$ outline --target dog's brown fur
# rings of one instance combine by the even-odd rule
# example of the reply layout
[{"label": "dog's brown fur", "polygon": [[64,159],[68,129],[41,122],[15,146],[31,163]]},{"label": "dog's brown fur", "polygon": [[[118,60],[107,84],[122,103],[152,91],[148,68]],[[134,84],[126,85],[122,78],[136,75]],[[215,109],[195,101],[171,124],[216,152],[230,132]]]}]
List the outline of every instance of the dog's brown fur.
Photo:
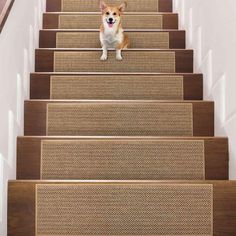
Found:
[{"label": "dog's brown fur", "polygon": [[[121,50],[129,47],[130,46],[130,42],[128,36],[124,34],[121,21],[121,17],[127,5],[128,4],[124,3],[119,6],[108,6],[104,1],[100,1],[100,6],[102,13],[102,24],[100,28],[100,38],[101,44],[103,48],[103,54],[101,58],[101,60],[106,60],[107,58],[107,49],[110,47],[114,47],[116,50],[117,54],[116,58],[119,60],[122,60],[121,54]],[[112,18],[112,21],[108,21],[111,20]]]}]

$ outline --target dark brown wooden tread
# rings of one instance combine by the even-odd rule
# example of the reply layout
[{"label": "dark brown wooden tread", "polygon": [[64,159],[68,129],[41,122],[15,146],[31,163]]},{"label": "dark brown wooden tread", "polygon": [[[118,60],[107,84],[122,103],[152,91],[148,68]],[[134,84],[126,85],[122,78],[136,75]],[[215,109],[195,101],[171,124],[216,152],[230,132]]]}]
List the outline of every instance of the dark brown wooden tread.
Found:
[{"label": "dark brown wooden tread", "polygon": [[[128,75],[116,74],[105,74],[101,75],[101,74],[96,75],[84,74],[72,74],[44,73],[32,73],[30,77],[30,99],[48,99],[52,98],[51,89],[52,91],[52,78],[61,78],[59,77],[68,78],[73,78],[75,77],[82,81],[88,81],[84,84],[92,82],[97,78],[96,86],[99,90],[99,86],[102,86],[102,91],[106,90],[108,92],[110,88],[109,86],[106,87],[107,83],[102,83],[98,78],[105,79],[110,79],[111,81],[114,76],[118,81],[120,77],[122,80],[133,78],[134,80],[140,78],[144,77],[149,79],[161,77],[179,77],[179,76],[183,78],[183,100],[203,100],[203,75],[201,74],[145,74],[132,74]],[[86,97],[86,99],[99,99],[100,97],[93,94],[91,89],[90,97]],[[110,96],[106,95],[111,99],[119,99],[111,95]],[[118,98],[122,99],[125,98],[121,96]],[[142,98],[141,93],[139,98]],[[78,98],[82,100],[82,97]]]},{"label": "dark brown wooden tread", "polygon": [[[88,29],[95,28],[99,29],[101,22],[100,13],[88,12],[53,12],[49,13],[44,13],[43,18],[43,29]],[[124,23],[123,25],[124,29],[134,29],[132,28],[141,29],[143,28],[148,29],[178,29],[178,14],[174,13],[160,13],[142,12],[136,13],[130,12],[124,14]],[[156,18],[156,21],[150,21],[150,16]],[[141,18],[142,25],[136,23]],[[83,21],[85,14],[86,16],[86,21]]]},{"label": "dark brown wooden tread", "polygon": [[[116,136],[122,133],[122,136],[128,136],[130,135],[135,136],[139,135],[144,136],[154,136],[155,130],[144,129],[131,131],[126,129],[127,124],[118,122],[130,116],[129,120],[135,118],[134,116],[135,112],[140,112],[139,108],[142,107],[141,109],[147,108],[147,105],[151,106],[158,106],[165,107],[162,105],[166,104],[170,107],[176,105],[186,111],[190,109],[192,110],[192,114],[186,113],[187,117],[185,118],[192,123],[187,130],[183,130],[183,132],[187,133],[191,132],[191,136],[214,136],[214,103],[209,101],[208,102],[196,101],[129,101],[121,100],[123,101],[95,100],[30,100],[25,102],[25,135],[47,135],[47,128],[48,112],[47,114],[48,105],[53,106],[59,106],[62,104],[66,109],[68,103],[71,108],[75,106],[79,108],[81,105],[85,108],[84,112],[93,112],[93,110],[89,110],[90,106],[95,108],[95,110],[108,109],[105,116],[100,116],[100,121],[95,125],[99,127],[102,124],[106,126],[105,117],[113,114],[113,118],[121,120],[113,125],[121,125],[119,129],[115,131],[116,128],[108,125],[110,131],[105,131],[101,127],[98,129],[94,127],[95,123],[91,120],[93,128],[87,130],[74,130],[73,134],[74,136],[79,135],[108,135]],[[167,111],[161,115],[167,114],[172,120],[174,112],[173,113]],[[124,116],[121,115],[116,117],[118,111],[127,115]],[[67,117],[65,121],[69,124],[74,124],[69,121]],[[182,128],[178,131],[180,132],[183,137]],[[50,132],[50,136],[55,135],[54,132]],[[113,109],[117,109],[115,113],[114,112],[110,113]],[[90,122],[88,117],[84,122]],[[160,136],[170,136],[166,132],[165,135]],[[152,108],[152,112],[156,112],[156,110]],[[182,124],[183,120],[179,120],[180,123]],[[171,136],[178,136],[172,133]],[[191,115],[193,120],[189,120]],[[174,124],[179,124],[176,120]],[[173,130],[176,134],[178,130]],[[63,130],[63,135],[67,135]],[[143,118],[136,117],[138,120]],[[136,125],[135,123],[129,124],[132,125]],[[154,117],[150,117],[150,119],[154,119]],[[172,129],[172,125],[168,129]],[[169,119],[164,121],[169,122]],[[132,113],[130,109],[130,108],[132,108]],[[67,113],[63,114],[67,116]],[[60,128],[66,128],[64,126]],[[60,132],[56,134],[59,135]]]},{"label": "dark brown wooden tread", "polygon": [[[123,61],[116,62],[114,49],[109,52],[110,58],[106,62],[100,60],[101,49],[95,49],[83,48],[81,49],[37,49],[35,53],[35,71],[38,72],[120,72],[125,73],[129,72],[142,73],[146,73],[150,72],[155,73],[193,73],[193,50],[187,50],[179,49],[171,50],[149,49],[127,49],[123,51]],[[145,60],[149,53],[154,59],[152,65],[149,65],[150,61]],[[163,61],[167,56],[165,66],[162,66]],[[89,67],[86,63],[86,59],[90,61]]]},{"label": "dark brown wooden tread", "polygon": [[177,143],[178,141],[183,142],[189,142],[191,141],[204,142],[205,170],[205,180],[228,180],[228,139],[221,137],[176,137],[49,137],[45,136],[41,137],[26,136],[24,137],[18,137],[17,142],[17,179],[25,180],[30,179],[42,179],[41,173],[42,143],[44,141],[53,141],[55,144],[55,141],[78,142],[86,142],[92,145],[100,142],[102,145],[107,144],[108,146],[111,145],[111,140],[115,148],[116,144],[121,142],[132,145],[132,143],[136,142],[143,143],[156,143],[157,146],[159,142],[165,141]]},{"label": "dark brown wooden tread", "polygon": [[[172,0],[158,0],[156,1],[152,0],[146,1],[142,3],[145,4],[145,9],[149,11],[153,11],[156,7],[159,12],[171,12],[172,10]],[[47,0],[46,3],[46,11],[49,12],[60,12],[64,10],[63,8],[62,1],[63,0]],[[90,11],[94,11],[94,10],[98,11],[100,10],[98,4],[99,3],[95,0],[94,0],[92,5],[89,9]],[[135,7],[136,11],[141,11],[143,10],[143,6],[142,5],[141,6],[139,1],[131,1],[136,5]],[[129,6],[126,10],[127,11],[131,11],[135,10],[133,8]],[[79,1],[77,4],[79,8],[80,7],[80,5],[84,6],[82,5],[84,4],[79,4],[83,1]],[[70,8],[69,9],[69,10],[74,11],[78,9]],[[87,7],[84,11],[88,11]],[[139,6],[140,4],[140,8]]]},{"label": "dark brown wooden tread", "polygon": [[[61,45],[65,45],[66,40],[67,39],[71,39],[72,35],[77,38],[71,47],[69,42],[67,48],[71,48],[76,42],[80,42],[76,46],[81,47],[87,47],[88,46],[94,48],[101,47],[99,40],[99,31],[91,29],[91,30],[40,30],[39,48],[56,48]],[[186,45],[185,44],[185,31],[181,30],[125,30],[126,34],[128,35],[130,39],[132,44],[132,48],[140,47],[141,40],[147,43],[143,45],[147,48],[150,47],[149,38],[150,37],[152,38],[151,45],[158,45],[163,48],[169,46],[168,48],[173,49],[184,49]],[[165,38],[168,38],[168,44],[163,38],[163,33]],[[140,39],[136,43],[137,33]],[[89,45],[85,38],[88,39],[89,37]],[[93,39],[97,37],[97,41]],[[67,37],[64,40],[63,37]]]},{"label": "dark brown wooden tread", "polygon": [[[145,188],[163,186],[173,186],[175,190],[182,186],[188,187],[193,186],[209,186],[206,188],[212,187],[213,207],[213,229],[212,236],[235,236],[236,232],[235,224],[236,225],[236,181],[10,181],[8,185],[8,236],[36,236],[36,213],[35,211],[37,202],[36,197],[36,187],[39,186],[46,187],[51,185],[60,187],[62,185],[70,187],[69,185],[86,188],[92,185],[95,187],[97,186],[101,188],[108,186],[110,186],[111,190],[117,186],[131,187],[140,186],[145,186]],[[147,197],[150,195],[143,194]],[[117,199],[116,195],[113,199]]]}]

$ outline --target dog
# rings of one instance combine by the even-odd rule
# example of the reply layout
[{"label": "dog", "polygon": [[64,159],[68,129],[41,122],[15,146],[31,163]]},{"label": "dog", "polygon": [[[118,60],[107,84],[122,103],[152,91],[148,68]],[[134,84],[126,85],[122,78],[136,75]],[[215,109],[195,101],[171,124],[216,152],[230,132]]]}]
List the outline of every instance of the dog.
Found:
[{"label": "dog", "polygon": [[107,60],[108,56],[107,51],[110,48],[115,48],[116,50],[116,59],[118,60],[122,60],[122,57],[121,50],[129,47],[130,43],[128,37],[124,33],[121,22],[121,17],[127,5],[126,1],[119,6],[108,6],[104,1],[100,1],[100,7],[102,14],[102,24],[100,28],[100,40],[103,52],[101,58],[99,58],[103,61]]}]

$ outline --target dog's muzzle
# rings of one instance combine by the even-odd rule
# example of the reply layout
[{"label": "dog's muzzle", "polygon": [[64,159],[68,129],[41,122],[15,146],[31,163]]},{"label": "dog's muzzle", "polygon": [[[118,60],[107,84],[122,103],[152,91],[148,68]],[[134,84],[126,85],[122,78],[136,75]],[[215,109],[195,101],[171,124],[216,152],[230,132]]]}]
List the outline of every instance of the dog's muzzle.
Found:
[{"label": "dog's muzzle", "polygon": [[109,18],[108,20],[107,18],[107,23],[110,28],[113,27],[113,26],[115,22],[114,20],[113,22],[113,18]]}]

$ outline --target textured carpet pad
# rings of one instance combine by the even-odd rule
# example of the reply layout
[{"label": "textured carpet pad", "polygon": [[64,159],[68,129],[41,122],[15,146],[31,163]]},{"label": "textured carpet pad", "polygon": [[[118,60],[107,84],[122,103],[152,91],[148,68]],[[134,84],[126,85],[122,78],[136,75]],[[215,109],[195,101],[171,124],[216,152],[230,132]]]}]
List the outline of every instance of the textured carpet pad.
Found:
[{"label": "textured carpet pad", "polygon": [[103,184],[79,185],[74,184],[68,185],[37,185],[36,190],[36,236],[61,235],[139,235],[163,235],[184,236],[188,235],[203,236],[212,236],[212,219],[213,191],[211,185],[144,185],[140,184],[136,185],[128,184],[107,185]]}]

